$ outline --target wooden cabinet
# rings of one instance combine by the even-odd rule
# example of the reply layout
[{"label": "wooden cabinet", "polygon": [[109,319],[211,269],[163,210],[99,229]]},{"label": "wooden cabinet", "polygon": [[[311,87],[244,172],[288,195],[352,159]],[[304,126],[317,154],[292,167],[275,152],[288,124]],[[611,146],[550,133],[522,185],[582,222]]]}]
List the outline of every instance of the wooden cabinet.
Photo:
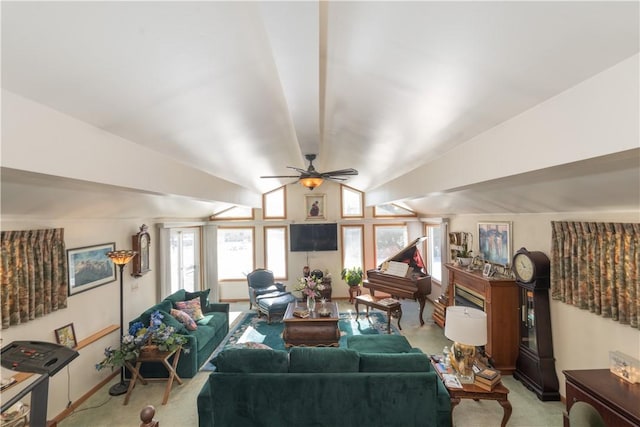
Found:
[{"label": "wooden cabinet", "polygon": [[446,267],[449,272],[448,305],[470,305],[466,302],[472,302],[473,306],[480,309],[484,309],[487,315],[487,333],[488,341],[485,348],[487,353],[493,360],[495,367],[500,370],[502,374],[511,374],[515,371],[518,354],[519,338],[519,299],[518,288],[514,280],[505,278],[484,277],[481,271],[470,271],[463,267],[447,264]]},{"label": "wooden cabinet", "polygon": [[607,369],[595,369],[591,370],[571,370],[563,371],[566,379],[566,412],[564,416],[564,426],[569,427],[568,414],[573,404],[579,400],[590,404],[599,412],[607,426],[625,427],[640,426],[640,384],[632,384],[621,379],[613,374]]}]

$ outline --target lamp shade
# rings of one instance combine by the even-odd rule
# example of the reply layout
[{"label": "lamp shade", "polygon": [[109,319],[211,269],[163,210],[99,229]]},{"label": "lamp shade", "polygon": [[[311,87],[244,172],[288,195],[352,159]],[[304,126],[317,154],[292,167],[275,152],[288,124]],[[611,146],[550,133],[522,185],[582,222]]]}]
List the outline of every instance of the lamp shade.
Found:
[{"label": "lamp shade", "polygon": [[477,309],[461,306],[452,306],[446,308],[445,332],[445,336],[451,340],[458,343],[475,346],[481,346],[487,344],[487,317],[485,312]]},{"label": "lamp shade", "polygon": [[107,253],[107,255],[115,265],[125,265],[131,261],[137,254],[137,252],[130,250],[121,250],[117,251],[111,251]]},{"label": "lamp shade", "polygon": [[302,184],[301,185],[311,190],[319,186],[323,183],[323,179],[320,177],[304,177],[298,181]]}]

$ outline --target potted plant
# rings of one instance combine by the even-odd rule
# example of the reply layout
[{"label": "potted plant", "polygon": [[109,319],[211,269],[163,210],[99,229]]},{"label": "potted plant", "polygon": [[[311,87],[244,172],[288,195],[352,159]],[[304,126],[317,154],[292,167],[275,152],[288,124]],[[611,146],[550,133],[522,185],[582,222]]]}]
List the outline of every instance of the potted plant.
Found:
[{"label": "potted plant", "polygon": [[458,263],[462,266],[469,266],[471,263],[473,259],[472,251],[467,249],[467,245],[463,245],[462,249],[458,250],[457,253],[457,257]]},{"label": "potted plant", "polygon": [[342,270],[341,274],[341,278],[351,287],[360,286],[362,282],[363,278],[363,270],[359,267],[352,267],[350,268],[346,268]]}]

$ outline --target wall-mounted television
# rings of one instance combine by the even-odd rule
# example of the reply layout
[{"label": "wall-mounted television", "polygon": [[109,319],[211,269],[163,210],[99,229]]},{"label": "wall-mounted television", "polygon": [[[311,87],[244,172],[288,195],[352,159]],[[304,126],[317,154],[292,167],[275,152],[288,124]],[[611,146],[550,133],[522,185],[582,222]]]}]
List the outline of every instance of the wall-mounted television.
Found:
[{"label": "wall-mounted television", "polygon": [[328,251],[335,251],[338,249],[337,242],[337,223],[323,223],[321,224],[290,224],[290,251],[295,252]]}]

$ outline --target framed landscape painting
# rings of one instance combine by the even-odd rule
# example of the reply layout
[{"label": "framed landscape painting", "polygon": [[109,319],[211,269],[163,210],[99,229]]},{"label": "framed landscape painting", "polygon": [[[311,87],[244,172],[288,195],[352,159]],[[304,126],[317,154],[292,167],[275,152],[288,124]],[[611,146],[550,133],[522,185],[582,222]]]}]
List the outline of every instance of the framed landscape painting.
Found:
[{"label": "framed landscape painting", "polygon": [[482,222],[478,224],[479,248],[479,253],[483,256],[484,260],[491,263],[505,266],[511,263],[511,222]]},{"label": "framed landscape painting", "polygon": [[116,267],[106,254],[115,250],[115,243],[104,244],[72,249],[67,250],[69,289],[69,295],[73,295],[111,282],[116,280]]}]

